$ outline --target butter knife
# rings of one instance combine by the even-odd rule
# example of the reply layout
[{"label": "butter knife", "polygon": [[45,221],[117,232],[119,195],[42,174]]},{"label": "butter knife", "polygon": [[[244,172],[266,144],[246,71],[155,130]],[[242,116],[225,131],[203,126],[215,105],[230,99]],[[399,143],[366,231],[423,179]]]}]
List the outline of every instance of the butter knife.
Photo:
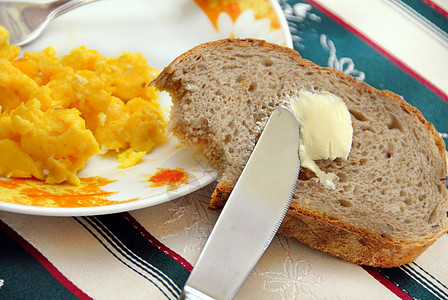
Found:
[{"label": "butter knife", "polygon": [[293,113],[287,108],[279,107],[271,115],[245,167],[219,217],[185,285],[183,292],[183,298],[190,299],[232,299],[236,293],[269,245],[276,233],[288,209],[300,169],[299,148],[300,137],[298,121]]}]

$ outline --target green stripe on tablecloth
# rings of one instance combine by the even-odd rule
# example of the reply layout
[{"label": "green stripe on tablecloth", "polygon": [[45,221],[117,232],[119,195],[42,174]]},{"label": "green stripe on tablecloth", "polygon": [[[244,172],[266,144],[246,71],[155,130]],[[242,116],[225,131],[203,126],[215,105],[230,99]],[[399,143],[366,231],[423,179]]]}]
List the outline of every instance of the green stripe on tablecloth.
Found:
[{"label": "green stripe on tablecloth", "polygon": [[10,237],[0,228],[0,299],[6,299],[10,300],[17,299],[78,299],[68,290],[51,274],[29,253]]},{"label": "green stripe on tablecloth", "polygon": [[[319,9],[314,6],[308,12],[307,17],[303,19],[293,17],[287,18],[293,36],[294,48],[304,57],[322,66],[328,66],[329,52],[323,41],[334,43],[337,59],[348,58],[353,61],[355,70],[365,73],[365,82],[379,89],[386,89],[394,92],[404,97],[406,101],[418,108],[427,120],[434,124],[439,132],[448,132],[448,104],[434,92],[381,53]],[[299,3],[311,4],[307,1],[280,1],[283,8]]]}]

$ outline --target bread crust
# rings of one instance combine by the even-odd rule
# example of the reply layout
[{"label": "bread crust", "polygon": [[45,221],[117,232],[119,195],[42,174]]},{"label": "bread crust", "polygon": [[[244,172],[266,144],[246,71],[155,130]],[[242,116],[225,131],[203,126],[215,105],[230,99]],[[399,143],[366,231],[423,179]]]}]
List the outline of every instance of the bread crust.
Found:
[{"label": "bread crust", "polygon": [[[380,267],[393,267],[408,263],[414,260],[447,230],[440,230],[439,233],[421,242],[412,242],[398,241],[388,237],[357,228],[341,221],[333,220],[324,215],[302,210],[293,202],[278,232],[279,234],[295,238],[311,247],[356,264]],[[230,44],[248,44],[255,47],[263,47],[282,52],[286,56],[300,65],[320,71],[327,75],[341,78],[348,83],[355,86],[369,94],[375,94],[381,97],[387,97],[391,100],[390,104],[402,110],[420,122],[434,141],[439,153],[441,163],[446,174],[447,169],[445,143],[432,124],[425,119],[420,111],[408,103],[401,97],[387,90],[380,91],[363,82],[359,81],[348,75],[333,69],[321,67],[301,57],[295,50],[258,40],[250,39],[225,39],[199,45],[178,57],[162,71],[160,75],[153,83],[157,88],[170,92],[176,90],[182,82],[172,78],[178,64],[185,60],[198,57],[205,51],[210,51],[210,49],[224,47]],[[214,209],[219,209],[223,207],[233,188],[234,184],[223,180],[217,184],[209,206]],[[443,205],[448,205],[448,193],[445,189],[444,194],[445,201]],[[188,144],[188,137],[183,136],[185,140]],[[173,97],[173,104],[178,100]],[[175,134],[176,128],[172,128]]]},{"label": "bread crust", "polygon": [[213,209],[219,209],[223,208],[233,189],[233,185],[229,184],[226,182],[221,182],[216,186],[215,190],[212,195],[210,203],[210,208]]},{"label": "bread crust", "polygon": [[313,248],[355,264],[386,268],[393,267],[412,262],[433,243],[436,239],[440,237],[443,233],[429,241],[422,243],[405,243],[364,231],[357,228],[351,227],[346,224],[300,211],[290,207],[288,212],[278,232],[281,235],[295,238]]}]

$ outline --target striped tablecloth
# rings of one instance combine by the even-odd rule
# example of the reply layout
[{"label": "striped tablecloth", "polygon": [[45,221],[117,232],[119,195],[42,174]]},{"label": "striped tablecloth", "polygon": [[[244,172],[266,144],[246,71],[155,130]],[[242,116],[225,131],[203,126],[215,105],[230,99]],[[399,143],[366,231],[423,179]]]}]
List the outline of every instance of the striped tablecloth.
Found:
[{"label": "striped tablecloth", "polygon": [[[207,209],[214,184],[194,193],[164,204],[127,213],[85,217],[39,217],[0,212],[0,299],[176,299],[193,267],[217,217],[216,213]],[[304,0],[300,1],[279,1],[290,27],[295,48],[305,57],[319,64],[343,71],[378,88],[392,90],[420,109],[425,117],[434,124],[447,143],[448,121],[448,0]],[[293,239],[277,236],[237,295],[237,299],[448,299],[448,238],[446,234],[413,263],[398,268],[384,269],[353,265],[311,249]]]}]

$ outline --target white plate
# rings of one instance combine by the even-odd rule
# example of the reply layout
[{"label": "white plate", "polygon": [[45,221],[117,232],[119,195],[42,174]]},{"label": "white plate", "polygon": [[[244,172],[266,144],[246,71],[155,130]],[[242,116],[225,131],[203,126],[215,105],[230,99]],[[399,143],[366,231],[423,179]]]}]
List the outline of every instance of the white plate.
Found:
[{"label": "white plate", "polygon": [[[241,9],[236,11],[223,3],[208,8],[207,0],[169,0],[126,0],[104,0],[87,5],[54,20],[39,39],[22,49],[25,50],[40,51],[50,45],[55,46],[58,56],[68,54],[71,49],[84,45],[88,48],[97,50],[104,56],[119,56],[122,51],[139,52],[147,59],[149,65],[160,70],[180,54],[201,43],[231,36],[260,38],[292,48],[292,41],[286,21],[277,1],[261,0],[250,9],[246,9],[247,2],[243,0],[237,3]],[[26,214],[53,216],[76,216],[114,213],[138,209],[162,203],[190,193],[216,180],[218,174],[201,154],[181,147],[174,137],[170,137],[167,143],[157,148],[134,167],[123,169],[117,169],[118,163],[114,157],[102,156],[98,155],[90,159],[85,168],[78,174],[80,178],[98,177],[106,179],[109,183],[101,186],[102,191],[111,193],[106,198],[111,204],[96,206],[58,207],[42,204],[37,204],[30,200],[31,205],[4,202],[0,201],[0,210]],[[151,186],[147,179],[159,169],[183,169],[188,176],[188,180],[176,186]],[[88,191],[73,186],[64,186],[70,190],[72,200],[90,196]],[[167,112],[171,103],[169,97],[162,93],[159,99]],[[30,199],[37,195],[30,194]],[[262,11],[261,7],[270,9]]]}]

